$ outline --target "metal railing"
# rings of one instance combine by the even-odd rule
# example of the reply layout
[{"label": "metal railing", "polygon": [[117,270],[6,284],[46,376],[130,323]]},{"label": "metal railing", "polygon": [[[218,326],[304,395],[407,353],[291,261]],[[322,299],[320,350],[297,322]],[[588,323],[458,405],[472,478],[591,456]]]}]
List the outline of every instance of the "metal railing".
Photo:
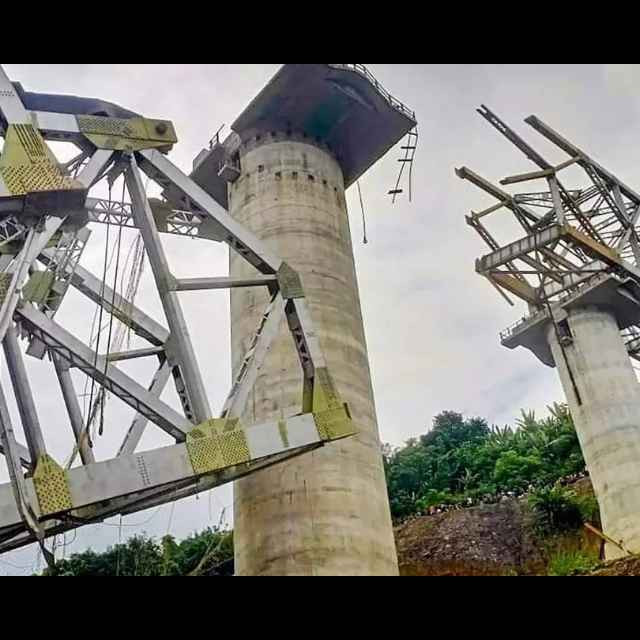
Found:
[{"label": "metal railing", "polygon": [[391,95],[378,81],[364,65],[360,64],[330,64],[329,66],[333,68],[350,70],[358,73],[367,79],[385,99],[389,104],[415,121],[415,112],[410,109],[404,104]]},{"label": "metal railing", "polygon": [[[552,304],[557,305],[564,305],[572,298],[582,293],[583,289],[593,285],[600,281],[603,281],[616,274],[605,271],[606,272],[598,273],[581,282],[577,283],[568,290],[558,295]],[[500,338],[501,342],[511,337],[523,327],[529,323],[533,324],[541,318],[548,315],[548,310],[544,309],[529,316],[524,317],[500,332]]]},{"label": "metal railing", "polygon": [[529,323],[535,322],[539,317],[545,314],[545,312],[541,312],[528,316],[522,318],[502,331],[500,333],[500,341],[503,342],[507,339],[511,337],[520,330],[520,328]]}]

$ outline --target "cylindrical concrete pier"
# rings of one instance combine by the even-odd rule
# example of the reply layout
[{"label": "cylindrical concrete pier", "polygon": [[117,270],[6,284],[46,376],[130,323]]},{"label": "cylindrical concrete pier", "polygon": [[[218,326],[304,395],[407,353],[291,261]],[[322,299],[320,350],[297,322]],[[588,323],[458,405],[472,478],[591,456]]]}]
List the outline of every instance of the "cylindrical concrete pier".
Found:
[{"label": "cylindrical concrete pier", "polygon": [[[229,188],[229,208],[231,215],[268,244],[301,275],[316,331],[333,379],[360,432],[358,436],[340,441],[240,480],[234,486],[234,532],[236,575],[397,575],[398,569],[382,461],[345,199],[343,175],[339,163],[322,144],[291,133],[278,131],[256,136],[240,150],[242,175]],[[302,373],[290,334],[283,323],[279,338],[275,342],[248,401],[243,421],[246,425],[301,412]],[[264,288],[231,290],[232,353],[234,373],[238,369],[269,298]],[[232,253],[229,268],[232,276],[249,276],[256,272],[243,260]]]},{"label": "cylindrical concrete pier", "polygon": [[[569,311],[568,322],[572,340],[562,350],[552,326],[549,331],[549,340],[553,355],[575,424],[587,466],[599,501],[604,531],[611,538],[622,543],[630,551],[640,553],[640,388],[622,339],[614,314],[607,310],[591,307]],[[609,559],[625,555],[616,545],[608,544],[606,554]]]}]

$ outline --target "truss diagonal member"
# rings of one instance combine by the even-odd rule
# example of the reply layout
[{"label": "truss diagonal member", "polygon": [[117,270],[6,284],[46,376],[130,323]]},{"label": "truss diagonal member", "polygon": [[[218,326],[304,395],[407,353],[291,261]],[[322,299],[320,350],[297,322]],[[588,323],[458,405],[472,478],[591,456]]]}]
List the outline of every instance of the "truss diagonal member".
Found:
[{"label": "truss diagonal member", "polygon": [[493,112],[484,105],[476,111],[519,149],[533,162],[543,170],[550,170],[554,167],[547,161],[522,138]]},{"label": "truss diagonal member", "polygon": [[[139,412],[135,417],[118,451],[117,456],[133,454],[141,439],[148,423],[148,418]],[[148,391],[159,398],[166,386],[171,375],[171,368],[168,362],[165,360],[155,373]]]},{"label": "truss diagonal member", "polygon": [[126,185],[132,200],[132,213],[143,238],[147,254],[170,331],[170,339],[167,345],[168,357],[171,364],[178,367],[185,389],[178,388],[186,416],[194,423],[204,422],[212,416],[204,385],[177,292],[173,290],[173,277],[170,272],[167,260],[146,194],[135,157],[131,154],[125,176]]},{"label": "truss diagonal member", "polygon": [[29,492],[26,481],[21,469],[19,448],[17,443],[3,389],[0,384],[0,440],[3,446],[3,451],[7,464],[10,481],[8,488],[4,495],[4,500],[0,500],[0,528],[4,528],[1,524],[9,519],[12,525],[17,525],[23,522],[27,528],[40,537],[39,528],[31,505],[35,495],[34,491]]},{"label": "truss diagonal member", "polygon": [[115,366],[108,364],[103,356],[96,357],[95,352],[30,304],[24,304],[16,312],[17,317],[28,332],[33,334],[45,344],[53,354],[58,355],[82,371],[137,411],[144,415],[170,435],[181,442],[193,425],[189,421]]},{"label": "truss diagonal member", "polygon": [[[39,308],[51,319],[55,316],[67,292],[71,278],[77,266],[91,234],[90,230],[85,227],[75,232],[65,232],[60,237],[52,251],[55,259],[48,264],[44,273],[34,273],[25,287],[29,288],[35,277],[34,287],[29,291],[23,291],[23,298],[38,304]],[[27,354],[42,360],[46,352],[44,345],[35,340],[28,345]],[[44,282],[44,290],[39,286],[37,282]]]},{"label": "truss diagonal member", "polygon": [[62,218],[45,218],[43,229],[31,228],[28,233],[24,245],[7,270],[2,273],[3,283],[0,304],[0,341],[4,338],[12,320],[12,316],[19,300],[20,288],[27,276],[29,268],[42,250],[62,224]]},{"label": "truss diagonal member", "polygon": [[533,115],[525,119],[525,122],[554,144],[573,157],[579,157],[579,162],[583,167],[588,164],[610,185],[618,184],[622,194],[637,205],[640,205],[640,195],[619,179],[613,174],[596,162],[588,155],[557,132],[537,117]]},{"label": "truss diagonal member", "polygon": [[[477,110],[484,118],[520,150],[542,170],[554,172],[554,167],[513,130],[495,114],[482,104],[482,108]],[[564,213],[562,207],[562,202],[572,211],[583,226],[586,232],[599,242],[603,242],[602,239],[582,212],[570,194],[564,187],[556,175],[549,179],[552,192],[557,191],[557,199],[554,195],[554,207],[559,221],[564,224]]]},{"label": "truss diagonal member", "polygon": [[[156,346],[162,346],[167,340],[169,336],[168,330],[112,289],[109,285],[105,283],[81,265],[77,265],[72,274],[65,265],[65,273],[71,275],[70,284],[91,300],[100,305],[108,312],[113,314],[116,318],[132,329],[133,332]],[[56,256],[53,250],[48,249],[42,252],[40,258],[43,263],[60,266],[55,260]]]},{"label": "truss diagonal member", "polygon": [[[45,217],[42,226],[31,228],[20,252],[9,268],[3,275],[5,279],[5,294],[0,302],[0,341],[4,337],[19,299],[19,291],[27,276],[30,267],[44,249],[61,226],[65,217]],[[110,162],[113,152],[105,152],[97,150],[89,163],[78,177],[79,181],[87,184],[93,180],[94,173]]]},{"label": "truss diagonal member", "polygon": [[0,116],[3,116],[9,125],[16,124],[24,124],[28,125],[32,124],[29,114],[22,103],[12,83],[0,65]]},{"label": "truss diagonal member", "polygon": [[170,160],[156,150],[146,150],[139,153],[141,160],[141,169],[152,179],[165,187],[173,185],[212,222],[214,226],[219,228],[221,238],[236,252],[242,256],[259,271],[264,274],[272,274],[277,273],[283,261],[269,250],[266,245],[231,217],[214,199],[170,162]]},{"label": "truss diagonal member", "polygon": [[[16,441],[16,452],[19,458],[21,465],[26,469],[31,469],[32,467],[31,459],[29,451],[24,445],[22,445]],[[4,446],[0,440],[0,454],[4,455]]]},{"label": "truss diagonal member", "polygon": [[27,232],[28,228],[15,216],[10,216],[3,218],[0,222],[0,247],[8,244],[16,240]]},{"label": "truss diagonal member", "polygon": [[465,166],[455,170],[458,177],[469,181],[476,186],[501,202],[503,206],[511,210],[518,218],[527,232],[531,228],[527,221],[535,223],[539,222],[542,218],[537,212],[522,204],[515,201],[514,197],[509,193],[501,189]]},{"label": "truss diagonal member", "polygon": [[76,443],[77,450],[80,454],[80,457],[83,464],[87,464],[95,462],[95,458],[88,439],[81,410],[75,390],[69,368],[68,362],[64,360],[57,354],[53,354],[52,358],[59,383],[62,391],[63,397]]},{"label": "truss diagonal member", "polygon": [[297,350],[305,376],[313,379],[316,368],[326,368],[326,363],[316,334],[306,298],[294,298],[286,301],[285,311],[288,323],[293,335]]},{"label": "truss diagonal member", "polygon": [[239,417],[243,414],[247,400],[258,376],[261,368],[274,340],[278,335],[285,312],[285,302],[282,297],[281,293],[277,293],[273,298],[261,319],[259,325],[236,376],[229,394],[225,402],[221,415],[228,418]]},{"label": "truss diagonal member", "polygon": [[26,369],[18,341],[16,330],[14,326],[9,326],[3,340],[3,347],[16,400],[24,432],[31,458],[36,464],[46,452],[46,448]]},{"label": "truss diagonal member", "polygon": [[97,149],[79,174],[76,179],[78,182],[82,183],[87,190],[97,182],[108,168],[114,156],[114,151],[103,149]]}]

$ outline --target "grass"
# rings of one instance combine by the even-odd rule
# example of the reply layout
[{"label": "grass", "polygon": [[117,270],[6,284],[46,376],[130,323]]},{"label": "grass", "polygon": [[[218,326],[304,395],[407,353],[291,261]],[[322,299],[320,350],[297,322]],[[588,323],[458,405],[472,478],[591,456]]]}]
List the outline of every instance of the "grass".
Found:
[{"label": "grass", "polygon": [[564,551],[556,554],[550,559],[548,570],[548,576],[570,576],[579,573],[585,573],[594,569],[599,563],[599,559],[597,555],[588,553],[583,551]]}]

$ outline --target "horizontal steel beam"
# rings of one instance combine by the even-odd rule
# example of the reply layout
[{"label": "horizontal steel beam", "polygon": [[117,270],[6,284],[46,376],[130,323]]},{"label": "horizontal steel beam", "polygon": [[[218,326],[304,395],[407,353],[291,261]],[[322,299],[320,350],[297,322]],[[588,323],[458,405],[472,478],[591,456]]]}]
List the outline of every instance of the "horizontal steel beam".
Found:
[{"label": "horizontal steel beam", "polygon": [[103,356],[96,356],[95,352],[60,326],[29,304],[24,304],[16,312],[17,318],[26,330],[34,335],[44,343],[46,347],[92,378],[137,411],[145,416],[177,440],[184,440],[186,434],[193,426],[186,418],[178,413],[122,371],[105,361]]},{"label": "horizontal steel beam", "polygon": [[554,225],[542,231],[534,233],[509,244],[497,250],[478,259],[476,263],[476,269],[478,273],[486,274],[497,268],[517,259],[521,259],[528,254],[542,248],[554,243],[563,238],[565,234],[564,228],[558,225]]},{"label": "horizontal steel beam", "polygon": [[[236,431],[220,435],[221,467],[213,471],[198,473],[194,469],[188,443],[170,446],[147,452],[124,456],[67,470],[68,488],[71,496],[72,512],[99,503],[164,487],[170,493],[176,484],[194,480],[199,476],[217,478],[218,483],[226,482],[247,471],[247,461],[257,461],[286,453],[294,455],[300,450],[320,445],[328,439],[319,432],[312,414],[305,414],[253,426],[242,430],[247,453],[239,456],[234,450],[227,455],[225,446],[234,446]],[[0,532],[20,524],[21,520],[10,483],[0,486]],[[26,479],[27,489],[32,496],[36,494],[32,479]],[[60,513],[50,513],[47,518],[59,518]],[[235,473],[227,472],[235,469]]]},{"label": "horizontal steel beam", "polygon": [[269,285],[277,282],[277,275],[263,275],[250,278],[244,278],[222,277],[200,278],[176,279],[171,288],[176,291],[191,291],[202,290],[223,289]]},{"label": "horizontal steel beam", "polygon": [[[112,516],[133,514],[208,491],[216,487],[301,455],[320,447],[323,443],[316,443],[311,445],[288,451],[246,464],[222,470],[213,475],[202,476],[155,489],[134,493],[122,498],[116,498],[91,507],[87,510],[77,510],[70,515],[72,519],[63,521],[54,519],[41,523],[46,537],[60,534],[86,524],[99,523]],[[13,550],[34,542],[37,537],[22,524],[0,529],[0,554]]]},{"label": "horizontal steel beam", "polygon": [[113,352],[107,355],[106,358],[109,362],[114,362],[139,358],[143,357],[158,356],[165,353],[164,347],[155,347],[153,348],[140,349],[121,352]]},{"label": "horizontal steel beam", "polygon": [[[163,202],[163,210],[166,204],[167,212],[164,217],[155,219],[159,233],[165,233],[220,242],[223,240],[215,232],[210,222],[191,212],[172,209],[169,205]],[[86,204],[90,222],[106,224],[112,224],[129,228],[138,228],[132,213],[130,203],[96,198],[88,198]],[[153,201],[151,201],[152,207],[155,213]]]}]

